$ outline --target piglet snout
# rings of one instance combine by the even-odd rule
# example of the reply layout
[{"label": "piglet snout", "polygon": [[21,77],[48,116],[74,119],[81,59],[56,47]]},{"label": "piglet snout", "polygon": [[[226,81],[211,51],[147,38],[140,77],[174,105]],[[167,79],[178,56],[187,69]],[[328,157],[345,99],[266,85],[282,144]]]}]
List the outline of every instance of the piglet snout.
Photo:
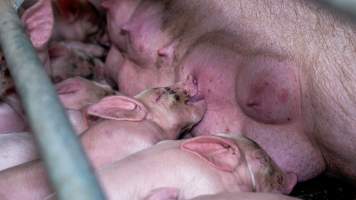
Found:
[{"label": "piglet snout", "polygon": [[202,101],[204,100],[204,96],[202,95],[193,95],[195,96],[190,96],[188,102],[189,103],[193,103],[197,102]]},{"label": "piglet snout", "polygon": [[191,75],[187,77],[185,81],[179,82],[175,84],[172,88],[174,89],[172,90],[183,90],[183,94],[184,93],[190,98],[188,99],[192,98],[192,100],[197,100],[197,97],[202,98],[202,97],[203,96],[199,95],[199,87],[197,79],[196,79]]}]

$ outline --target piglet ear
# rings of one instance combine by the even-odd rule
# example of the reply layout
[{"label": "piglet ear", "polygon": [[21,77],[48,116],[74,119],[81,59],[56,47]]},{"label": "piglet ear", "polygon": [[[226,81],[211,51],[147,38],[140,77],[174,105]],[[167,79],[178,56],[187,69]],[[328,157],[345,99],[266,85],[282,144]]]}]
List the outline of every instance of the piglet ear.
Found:
[{"label": "piglet ear", "polygon": [[284,184],[283,188],[281,192],[284,194],[289,194],[293,189],[297,182],[297,175],[294,173],[286,173],[284,180]]},{"label": "piglet ear", "polygon": [[44,47],[48,42],[52,34],[54,23],[53,8],[52,10],[51,0],[40,0],[32,6],[26,10],[22,16],[22,22],[24,23],[25,27],[33,45],[36,49],[40,49]]},{"label": "piglet ear", "polygon": [[178,190],[179,189],[173,188],[160,188],[152,190],[148,196],[143,199],[145,200],[178,200],[179,195]]},{"label": "piglet ear", "polygon": [[229,172],[233,172],[237,166],[240,158],[240,153],[235,143],[227,139],[221,137],[213,136],[202,136],[189,139],[181,144],[181,149],[192,153],[207,161],[211,165],[221,170]]},{"label": "piglet ear", "polygon": [[142,121],[147,116],[147,111],[144,105],[136,100],[135,99],[123,96],[109,96],[111,97],[106,97],[102,99],[102,100],[95,104],[90,106],[87,110],[88,115],[94,116],[106,119],[118,120],[135,121]]},{"label": "piglet ear", "polygon": [[58,95],[63,95],[72,94],[77,92],[83,88],[81,84],[81,79],[80,77],[76,77],[74,78],[68,79],[56,84],[56,86],[55,84],[56,90]]}]

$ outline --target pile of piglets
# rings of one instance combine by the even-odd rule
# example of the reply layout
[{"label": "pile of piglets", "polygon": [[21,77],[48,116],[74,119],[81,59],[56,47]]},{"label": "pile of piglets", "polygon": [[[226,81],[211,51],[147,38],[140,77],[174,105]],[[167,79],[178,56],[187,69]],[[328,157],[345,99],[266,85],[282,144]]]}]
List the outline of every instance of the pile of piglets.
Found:
[{"label": "pile of piglets", "polygon": [[[198,83],[194,76],[187,76],[184,80],[177,82],[170,77],[152,76],[161,78],[153,81],[145,79],[149,73],[165,73],[174,69],[169,67],[173,61],[171,49],[175,44],[171,44],[166,48],[159,48],[172,39],[158,30],[159,15],[163,8],[156,1],[124,0],[83,1],[77,0],[38,0],[24,9],[20,14],[24,26],[51,80],[74,128],[108,198],[114,200],[190,200],[285,199],[294,199],[283,195],[290,193],[297,181],[294,173],[285,173],[258,144],[243,136],[230,136],[226,133],[217,133],[213,136],[202,136],[192,137],[190,130],[203,119],[207,109],[205,97],[199,94]],[[4,199],[48,199],[57,197],[49,184],[24,112],[10,76],[6,68],[6,64],[3,59],[1,63],[0,120],[0,196]],[[129,74],[146,73],[139,79],[132,80]],[[157,84],[160,87],[149,87]]]}]

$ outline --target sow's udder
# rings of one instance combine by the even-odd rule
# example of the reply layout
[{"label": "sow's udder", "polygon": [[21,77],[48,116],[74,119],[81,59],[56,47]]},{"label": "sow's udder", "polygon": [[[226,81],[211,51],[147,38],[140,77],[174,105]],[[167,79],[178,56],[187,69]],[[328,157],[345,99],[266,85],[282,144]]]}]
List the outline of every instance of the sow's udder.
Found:
[{"label": "sow's udder", "polygon": [[298,83],[292,68],[284,62],[265,56],[259,56],[252,59],[247,59],[246,64],[242,66],[237,79],[237,100],[246,115],[263,123],[272,124],[278,124],[287,123],[296,118],[298,113],[299,95],[299,90]]}]

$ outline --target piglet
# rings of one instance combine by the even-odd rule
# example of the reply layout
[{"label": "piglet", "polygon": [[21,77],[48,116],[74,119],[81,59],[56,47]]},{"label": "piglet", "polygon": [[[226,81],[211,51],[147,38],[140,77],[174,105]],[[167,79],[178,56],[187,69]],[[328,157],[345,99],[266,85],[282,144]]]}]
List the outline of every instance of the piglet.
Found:
[{"label": "piglet", "polygon": [[188,92],[190,90],[171,87],[155,88],[146,90],[132,98],[124,96],[115,96],[107,97],[87,109],[88,116],[104,119],[98,122],[84,133],[81,139],[82,143],[94,166],[98,168],[105,165],[121,159],[133,153],[149,147],[162,140],[175,139],[183,132],[190,129],[201,120],[205,111],[205,101],[202,99],[196,101]]},{"label": "piglet", "polygon": [[209,195],[225,192],[258,192],[289,193],[296,183],[296,178],[295,174],[283,173],[280,169],[267,154],[255,143],[248,139],[243,137],[231,138],[220,136],[202,136],[184,140],[169,140],[161,142],[152,147],[136,153],[126,158],[106,167],[99,172],[99,177],[109,199],[112,200],[168,200],[173,200],[190,199],[202,195]]}]

